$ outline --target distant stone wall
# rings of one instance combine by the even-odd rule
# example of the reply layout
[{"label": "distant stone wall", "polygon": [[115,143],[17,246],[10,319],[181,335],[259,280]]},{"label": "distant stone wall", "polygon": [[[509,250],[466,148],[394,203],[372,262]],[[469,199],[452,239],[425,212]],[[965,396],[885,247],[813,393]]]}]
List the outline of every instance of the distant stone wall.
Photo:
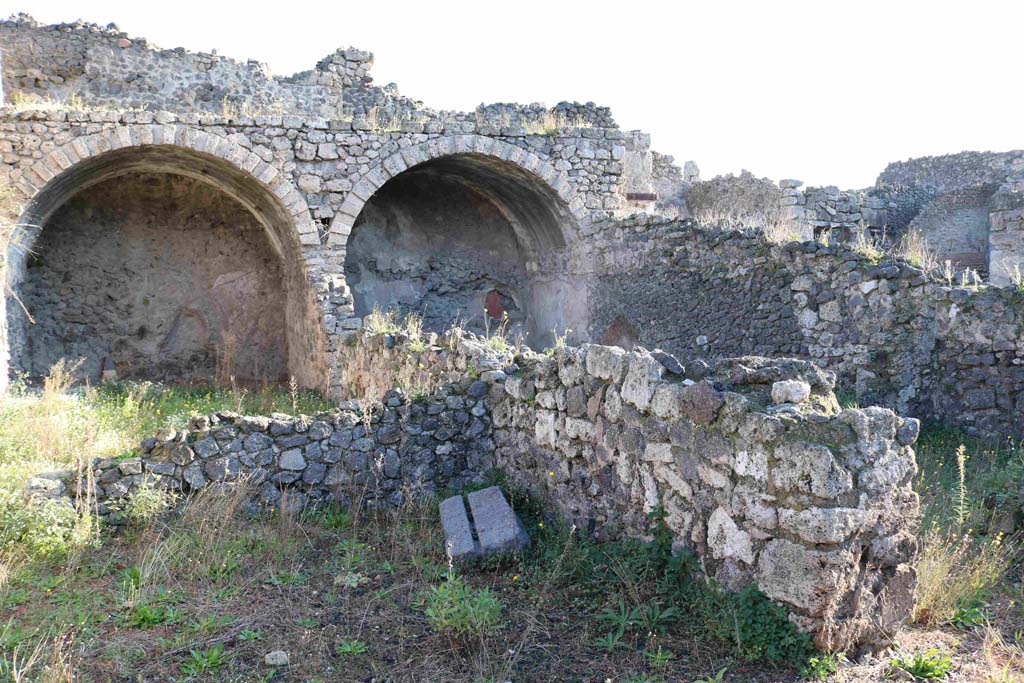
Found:
[{"label": "distant stone wall", "polygon": [[353,50],[340,51],[322,61],[314,70],[285,79],[272,77],[266,66],[254,61],[242,62],[213,54],[187,52],[183,49],[160,50],[143,39],[133,39],[113,26],[106,28],[93,24],[79,23],[44,26],[24,16],[13,21],[0,22],[0,47],[3,51],[3,86],[8,100],[16,93],[32,94],[69,102],[73,97],[89,105],[163,109],[173,102],[177,110],[199,110],[211,112],[230,110],[252,114],[296,113],[333,118],[342,117],[342,87],[369,83],[368,70],[373,55]]},{"label": "distant stone wall", "polygon": [[855,391],[862,402],[887,405],[917,417],[934,418],[983,432],[1018,434],[1024,420],[1024,294],[1014,288],[953,288],[907,263],[888,259],[876,264],[841,243],[827,246],[814,242],[773,245],[757,235],[640,218],[606,224],[623,242],[599,253],[588,295],[592,308],[590,338],[611,343],[634,342],[692,358],[712,359],[745,353],[806,358],[836,372],[844,391]]},{"label": "distant stone wall", "polygon": [[776,223],[781,219],[782,189],[774,182],[766,178],[758,178],[748,171],[743,171],[739,176],[731,175],[719,176],[709,180],[692,183],[685,193],[686,204],[691,215],[703,224],[721,224],[736,227],[759,227]]},{"label": "distant stone wall", "polygon": [[913,186],[929,188],[939,193],[993,183],[999,184],[1009,177],[1024,174],[1024,149],[1007,152],[964,152],[939,156],[917,158],[889,164],[878,177],[875,187],[880,188],[894,186]]},{"label": "distant stone wall", "polygon": [[213,53],[195,53],[181,48],[161,49],[140,38],[133,38],[112,24],[106,27],[84,22],[44,25],[22,13],[0,23],[0,49],[3,53],[3,87],[8,101],[17,94],[39,96],[63,102],[76,101],[88,106],[200,112],[241,116],[295,116],[330,119],[353,118],[384,126],[408,127],[411,133],[428,121],[487,123],[501,127],[529,126],[537,132],[558,126],[616,127],[609,109],[592,103],[562,102],[550,109],[542,105],[497,104],[482,106],[470,113],[435,111],[419,101],[400,94],[395,86],[377,87],[370,73],[375,58],[372,53],[351,47],[339,49],[318,62],[313,69],[286,76],[271,75],[268,65],[252,60],[243,62]]}]

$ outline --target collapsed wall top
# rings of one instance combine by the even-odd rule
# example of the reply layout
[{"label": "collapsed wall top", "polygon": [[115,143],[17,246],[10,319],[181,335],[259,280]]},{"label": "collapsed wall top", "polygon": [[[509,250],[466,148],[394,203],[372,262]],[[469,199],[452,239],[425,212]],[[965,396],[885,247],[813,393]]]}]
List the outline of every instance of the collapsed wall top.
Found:
[{"label": "collapsed wall top", "polygon": [[372,53],[352,47],[338,49],[318,62],[314,68],[288,76],[273,76],[266,64],[253,60],[243,62],[213,53],[191,52],[183,48],[161,49],[140,38],[133,38],[113,24],[105,26],[83,22],[43,25],[24,13],[0,22],[0,48],[3,54],[3,90],[8,100],[17,94],[47,98],[64,102],[77,101],[83,105],[156,110],[299,116],[330,119],[365,117],[397,124],[445,120],[488,120],[515,126],[553,117],[604,127],[615,127],[609,109],[595,105],[563,102],[554,108],[504,104],[481,106],[473,113],[441,112],[425,107],[422,102],[400,95],[395,85],[375,86],[370,71],[374,61]]}]

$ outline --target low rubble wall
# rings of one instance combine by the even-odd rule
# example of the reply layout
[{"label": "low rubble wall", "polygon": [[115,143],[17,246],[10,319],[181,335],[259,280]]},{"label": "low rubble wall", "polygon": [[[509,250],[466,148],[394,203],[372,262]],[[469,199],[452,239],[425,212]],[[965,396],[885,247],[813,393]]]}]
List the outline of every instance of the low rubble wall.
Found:
[{"label": "low rubble wall", "polygon": [[[326,415],[253,417],[224,413],[194,418],[186,430],[165,430],[142,444],[140,458],[95,462],[96,493],[104,512],[148,480],[161,487],[188,492],[250,475],[258,486],[257,503],[274,507],[284,499],[296,508],[332,498],[346,504],[399,505],[410,496],[460,488],[496,467],[546,499],[588,536],[599,539],[646,534],[648,513],[659,507],[678,544],[697,554],[707,576],[734,590],[752,583],[790,610],[794,622],[812,633],[821,649],[850,651],[882,644],[913,611],[918,500],[910,485],[916,469],[913,447],[919,423],[878,407],[840,410],[833,393],[834,375],[802,360],[742,357],[687,369],[667,354],[595,345],[555,348],[550,354],[518,353],[502,341],[458,333],[426,339],[361,331],[339,352],[352,400]],[[36,493],[66,494],[74,487],[51,477],[35,481]]]}]

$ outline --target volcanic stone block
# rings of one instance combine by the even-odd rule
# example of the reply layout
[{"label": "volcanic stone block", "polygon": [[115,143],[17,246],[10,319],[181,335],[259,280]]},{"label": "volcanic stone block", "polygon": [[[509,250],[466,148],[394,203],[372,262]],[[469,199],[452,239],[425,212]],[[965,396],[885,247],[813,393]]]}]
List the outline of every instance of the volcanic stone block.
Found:
[{"label": "volcanic stone block", "polygon": [[523,525],[508,503],[498,486],[473,492],[468,495],[469,504],[477,534],[483,554],[488,555],[525,549],[529,544],[529,538]]},{"label": "volcanic stone block", "polygon": [[479,556],[481,552],[479,543],[474,537],[472,528],[462,495],[456,495],[442,501],[439,506],[440,515],[445,534],[447,553],[454,562]]}]

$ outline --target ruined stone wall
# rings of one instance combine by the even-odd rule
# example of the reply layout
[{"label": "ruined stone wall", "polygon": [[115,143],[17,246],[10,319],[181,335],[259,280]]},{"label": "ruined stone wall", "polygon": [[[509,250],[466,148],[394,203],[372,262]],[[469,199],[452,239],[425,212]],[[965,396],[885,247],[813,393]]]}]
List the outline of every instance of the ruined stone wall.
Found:
[{"label": "ruined stone wall", "polygon": [[737,177],[731,174],[691,184],[685,195],[686,203],[691,215],[703,224],[728,225],[735,227],[758,227],[775,223],[781,219],[780,206],[783,194],[778,184],[766,178],[759,178],[744,170]]},{"label": "ruined stone wall", "polygon": [[[444,379],[429,391],[413,397],[390,389],[379,394],[384,404],[362,417],[349,406],[319,417],[244,417],[229,413],[194,418],[186,430],[164,430],[142,444],[140,458],[94,462],[101,511],[116,522],[117,504],[146,481],[162,488],[191,492],[246,476],[257,488],[256,505],[300,507],[332,498],[348,504],[399,505],[410,496],[460,487],[493,466],[546,499],[588,536],[600,539],[645,534],[647,513],[661,506],[678,545],[695,551],[708,575],[735,591],[752,582],[791,611],[798,626],[813,633],[819,648],[848,651],[879,646],[911,614],[916,577],[912,564],[919,504],[910,484],[916,470],[913,448],[919,425],[880,408],[840,410],[832,393],[833,376],[808,363],[749,357],[722,361],[700,378],[670,360],[605,346],[561,347],[551,355],[514,355],[472,335],[422,340],[360,333],[345,351],[353,362],[368,362],[365,375],[404,376],[424,367]],[[71,495],[75,487],[65,472],[30,481],[30,494],[41,496]]]},{"label": "ruined stone wall", "polygon": [[526,105],[515,103],[503,103],[481,104],[472,112],[478,123],[490,122],[501,127],[545,127],[552,128],[578,126],[583,126],[602,128],[612,128],[617,127],[610,109],[590,102],[583,104],[576,102],[563,102],[550,108],[538,103]]},{"label": "ruined stone wall", "polygon": [[266,66],[255,61],[241,62],[213,54],[189,52],[183,49],[162,50],[141,39],[134,39],[115,28],[82,23],[43,26],[24,16],[13,21],[0,22],[0,44],[4,57],[3,87],[8,100],[16,93],[37,95],[67,102],[74,98],[88,105],[111,105],[122,108],[166,109],[172,102],[176,110],[197,110],[220,113],[226,110],[251,113],[292,113],[329,117],[342,117],[342,87],[366,84],[373,55],[354,50],[339,51],[321,62],[316,69],[284,79],[272,77]]},{"label": "ruined stone wall", "polygon": [[[523,134],[524,130],[463,121],[420,124],[418,133],[373,131],[367,123],[296,117],[236,117],[162,112],[70,111],[6,111],[0,125],[0,171],[20,191],[19,202],[28,204],[57,177],[81,166],[79,159],[102,156],[107,149],[138,150],[140,161],[154,149],[145,143],[163,142],[168,153],[196,152],[264,187],[273,200],[284,203],[303,253],[282,253],[286,265],[298,261],[314,294],[309,304],[288,306],[296,330],[307,319],[318,319],[323,331],[305,330],[300,341],[311,346],[293,352],[332,360],[340,339],[362,324],[355,312],[351,290],[344,281],[348,236],[366,201],[392,176],[415,164],[435,158],[465,155],[504,164],[493,173],[488,184],[499,198],[506,184],[533,185],[536,204],[517,206],[519,223],[527,223],[539,208],[556,219],[568,248],[576,248],[581,237],[591,233],[590,220],[617,214],[625,204],[623,157],[629,149],[643,154],[636,141],[614,128],[560,128],[548,134]],[[529,290],[526,308],[538,311],[548,302],[565,303],[556,291],[579,289],[563,276],[545,271]],[[538,319],[537,329],[549,332],[555,326],[566,326],[554,308]],[[470,187],[481,180],[471,171],[455,175]],[[294,372],[308,383],[316,372]],[[318,334],[326,339],[326,349],[316,350]],[[308,285],[293,280],[290,288],[298,290]],[[333,383],[341,374],[335,370],[327,376]],[[545,254],[563,247],[545,247]],[[126,155],[125,163],[139,163]]]},{"label": "ruined stone wall", "polygon": [[991,282],[995,285],[1024,288],[1024,179],[1005,182],[991,199],[989,247],[989,273]]},{"label": "ruined stone wall", "polygon": [[[791,610],[798,625],[814,633],[818,646],[830,650],[880,643],[884,633],[891,633],[912,609],[917,498],[909,486],[916,469],[910,445],[916,437],[917,421],[905,422],[883,408],[837,412],[828,377],[813,367],[750,358],[719,362],[712,377],[695,382],[672,375],[651,355],[599,346],[563,349],[505,380],[506,398],[493,406],[497,463],[518,481],[541,488],[578,527],[598,536],[643,533],[646,513],[661,505],[678,543],[696,551],[707,573],[734,591],[751,582]],[[779,389],[788,382],[812,391],[803,407],[766,405],[783,399]]]},{"label": "ruined stone wall", "polygon": [[889,164],[877,178],[876,187],[881,188],[889,186],[915,186],[933,189],[937,193],[994,183],[998,184],[1013,176],[1024,174],[1024,150],[1005,152],[964,152],[939,156],[918,158]]},{"label": "ruined stone wall", "polygon": [[770,251],[758,237],[734,231],[698,230],[689,225],[636,219],[608,224],[610,246],[602,254],[589,290],[593,305],[589,337],[597,342],[632,346],[626,340],[689,357],[715,358],[743,354],[807,355],[787,288],[793,275],[768,259]]},{"label": "ruined stone wall", "polygon": [[400,94],[394,84],[376,87],[370,74],[374,59],[371,53],[351,47],[339,49],[318,62],[313,69],[286,76],[272,76],[267,65],[253,60],[244,62],[212,53],[193,53],[182,48],[160,49],[142,38],[134,38],[111,24],[106,27],[80,22],[44,26],[23,13],[0,23],[0,48],[3,52],[3,86],[7,99],[28,94],[62,102],[76,101],[88,106],[200,112],[230,115],[298,116],[331,119],[353,119],[373,125],[420,133],[424,124],[431,121],[480,124],[512,129],[527,128],[535,132],[566,126],[617,127],[608,108],[591,103],[562,102],[554,107],[501,103],[482,106],[470,113],[432,110],[421,102]]},{"label": "ruined stone wall", "polygon": [[712,359],[740,353],[793,356],[810,359],[836,372],[843,391],[855,392],[862,402],[888,405],[921,418],[934,418],[980,431],[1010,434],[1020,432],[1024,405],[1024,296],[1015,289],[951,287],[904,262],[888,259],[876,263],[842,244],[827,246],[814,242],[775,245],[753,235],[641,218],[606,224],[623,244],[600,253],[589,295],[593,309],[590,338],[612,343],[633,342],[688,357]]},{"label": "ruined stone wall", "polygon": [[735,590],[751,581],[795,612],[799,625],[815,632],[820,647],[837,648],[873,643],[908,614],[912,606],[917,499],[909,485],[916,469],[911,448],[919,425],[880,408],[840,411],[831,390],[835,378],[808,363],[747,357],[720,361],[712,368],[682,366],[668,357],[598,345],[558,348],[549,356],[510,353],[475,337],[428,338],[425,343],[404,336],[360,333],[344,351],[352,395],[376,399],[391,381],[409,387],[423,381],[423,368],[429,368],[436,382],[466,381],[474,376],[492,385],[487,400],[493,421],[494,462],[515,481],[543,494],[586,534],[599,538],[643,534],[648,511],[661,505],[678,543],[698,553],[708,574]]},{"label": "ruined stone wall", "polygon": [[[482,397],[489,387],[481,382],[448,386],[430,401],[410,403],[400,392],[389,392],[384,403],[362,413],[357,402],[318,416],[243,416],[229,411],[191,418],[186,429],[164,429],[141,443],[137,457],[95,460],[92,464],[95,483],[93,491],[99,514],[109,523],[120,524],[124,502],[144,484],[175,493],[192,494],[208,488],[242,482],[253,488],[253,507],[269,509],[284,506],[292,512],[331,501],[347,505],[398,506],[411,498],[463,486],[494,466],[490,421]],[[79,484],[72,472],[45,473],[29,482],[28,495],[50,498],[78,495]]]},{"label": "ruined stone wall", "polygon": [[988,244],[980,245],[983,234],[987,241],[989,197],[1001,183],[1024,176],[1024,151],[1002,153],[968,152],[937,157],[925,157],[891,164],[880,174],[874,187],[860,190],[843,190],[834,186],[804,188],[801,181],[788,179],[777,182],[757,178],[747,171],[680,186],[692,214],[702,222],[744,227],[779,224],[806,239],[828,231],[834,240],[850,240],[862,229],[868,229],[873,239],[893,246],[912,229],[920,231],[941,260],[950,259],[956,265],[985,269]]}]

